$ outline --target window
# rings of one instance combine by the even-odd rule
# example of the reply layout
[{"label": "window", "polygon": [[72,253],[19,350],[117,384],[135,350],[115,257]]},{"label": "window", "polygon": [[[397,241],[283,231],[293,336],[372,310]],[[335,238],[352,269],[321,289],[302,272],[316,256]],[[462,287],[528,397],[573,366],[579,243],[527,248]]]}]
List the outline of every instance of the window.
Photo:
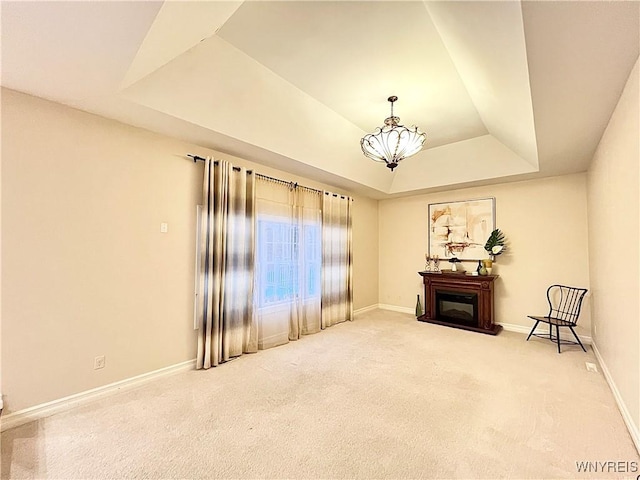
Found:
[{"label": "window", "polygon": [[257,233],[257,269],[258,279],[257,284],[259,306],[263,307],[291,301],[297,297],[308,298],[319,296],[320,292],[321,258],[320,243],[320,225],[302,224],[302,235],[298,234],[300,227],[287,222],[267,219],[259,219]]}]

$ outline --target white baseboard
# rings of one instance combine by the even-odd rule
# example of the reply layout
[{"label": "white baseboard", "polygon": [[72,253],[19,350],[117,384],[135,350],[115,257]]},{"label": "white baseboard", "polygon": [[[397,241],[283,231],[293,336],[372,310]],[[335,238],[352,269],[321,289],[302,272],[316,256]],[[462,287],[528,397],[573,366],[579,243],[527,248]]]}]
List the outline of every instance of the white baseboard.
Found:
[{"label": "white baseboard", "polygon": [[415,309],[413,308],[396,306],[392,305],[384,304],[378,304],[378,308],[380,309],[398,312],[402,313],[406,313],[415,315]]},{"label": "white baseboard", "polygon": [[[374,306],[366,307],[366,309],[361,309],[356,312],[361,313],[362,310],[368,310],[376,308],[415,315],[415,309],[411,308],[385,304],[379,304]],[[502,326],[504,330],[509,331],[526,334],[530,332],[532,326],[528,326],[505,323],[496,323]],[[561,330],[561,340],[575,341],[570,332]],[[592,344],[592,339],[590,336],[578,335],[582,343],[588,345]],[[536,329],[536,333],[541,335],[548,334],[548,329],[541,325]]]},{"label": "white baseboard", "polygon": [[[411,314],[415,315],[415,309],[385,304],[379,304],[358,310],[357,313],[361,313],[361,311],[367,311],[376,308],[403,313]],[[532,325],[528,326],[498,322],[497,324],[502,326],[504,330],[509,331],[526,334],[530,332]],[[561,330],[561,340],[575,341],[570,332]],[[584,335],[578,335],[582,343],[588,345],[592,344],[592,337]],[[540,324],[536,331],[536,333],[541,335],[548,334],[549,330]]]},{"label": "white baseboard", "polygon": [[592,347],[605,378],[613,394],[624,421],[637,450],[640,454],[640,431],[639,426],[634,424],[632,416],[631,416],[610,372],[605,363],[595,343],[592,343]]},{"label": "white baseboard", "polygon": [[[505,331],[521,333],[528,335],[533,325],[528,326],[498,322],[497,324],[502,326]],[[566,328],[560,330],[560,336],[561,340],[574,341],[575,343],[575,339]],[[548,327],[544,326],[540,324],[534,333],[541,335],[548,335],[549,331]],[[584,335],[577,335],[582,343],[590,345],[592,344],[592,337]]]},{"label": "white baseboard", "polygon": [[141,385],[159,378],[194,369],[196,364],[194,359],[116,382],[45,403],[7,414],[0,417],[0,431],[4,431],[32,421],[47,417],[74,407],[88,403]]},{"label": "white baseboard", "polygon": [[354,316],[355,316],[374,310],[379,308],[379,304],[374,304],[369,306],[358,309],[353,311]]}]

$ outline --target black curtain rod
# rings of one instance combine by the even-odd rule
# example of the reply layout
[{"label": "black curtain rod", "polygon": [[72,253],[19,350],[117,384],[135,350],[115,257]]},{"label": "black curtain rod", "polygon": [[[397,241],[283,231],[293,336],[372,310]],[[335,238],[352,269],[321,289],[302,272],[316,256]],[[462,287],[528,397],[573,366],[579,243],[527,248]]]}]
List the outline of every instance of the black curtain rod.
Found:
[{"label": "black curtain rod", "polygon": [[[335,197],[347,198],[346,196],[340,195],[317,189],[301,185],[297,183],[287,181],[255,172],[255,175],[264,179],[266,179],[292,186],[294,188],[298,188],[298,187],[327,195],[332,195]],[[205,161],[206,158],[191,154],[185,155],[193,159],[194,163],[197,163],[197,161]],[[238,167],[232,167],[236,171],[242,170]],[[254,173],[252,170],[248,170],[247,173]],[[218,161],[214,161],[214,164],[218,164]],[[354,199],[349,197],[352,201]]]}]

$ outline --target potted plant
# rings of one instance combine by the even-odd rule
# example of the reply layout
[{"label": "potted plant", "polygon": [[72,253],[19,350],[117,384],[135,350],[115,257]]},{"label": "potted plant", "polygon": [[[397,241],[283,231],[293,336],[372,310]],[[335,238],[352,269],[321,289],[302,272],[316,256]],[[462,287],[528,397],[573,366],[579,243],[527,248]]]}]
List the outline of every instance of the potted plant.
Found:
[{"label": "potted plant", "polygon": [[506,240],[504,234],[500,231],[501,230],[497,228],[492,231],[484,247],[484,248],[489,254],[489,259],[484,261],[485,268],[487,269],[489,274],[491,273],[492,264],[496,256],[502,254],[506,249],[505,242]]}]

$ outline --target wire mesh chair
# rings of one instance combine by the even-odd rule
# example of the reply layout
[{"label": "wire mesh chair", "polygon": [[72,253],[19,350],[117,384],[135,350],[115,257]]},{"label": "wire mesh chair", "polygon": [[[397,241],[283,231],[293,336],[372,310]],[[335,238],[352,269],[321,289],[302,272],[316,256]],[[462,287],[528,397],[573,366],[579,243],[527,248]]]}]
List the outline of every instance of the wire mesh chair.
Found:
[{"label": "wire mesh chair", "polygon": [[[557,343],[558,353],[561,353],[561,344],[579,344],[585,353],[586,350],[575,332],[573,327],[577,324],[583,299],[588,290],[586,289],[561,285],[550,285],[547,291],[547,298],[549,306],[549,313],[545,316],[527,316],[536,321],[526,340],[528,341],[532,335],[542,338],[546,338]],[[566,340],[561,341],[559,332],[561,327],[569,328],[577,342]],[[549,324],[549,333],[544,335],[534,333],[540,322]],[[555,337],[553,333],[553,327],[555,327]]]}]

